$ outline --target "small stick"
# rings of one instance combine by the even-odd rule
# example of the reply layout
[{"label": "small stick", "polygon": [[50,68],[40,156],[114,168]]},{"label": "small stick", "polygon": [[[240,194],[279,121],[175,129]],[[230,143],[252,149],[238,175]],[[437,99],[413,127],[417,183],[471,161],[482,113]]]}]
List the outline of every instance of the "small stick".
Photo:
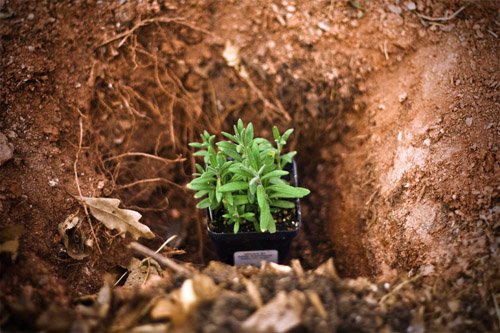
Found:
[{"label": "small stick", "polygon": [[395,287],[395,288],[385,295],[379,300],[379,304],[381,304],[385,302],[390,296],[395,294],[400,290],[406,285],[411,283],[419,279],[423,275],[418,275],[410,279],[404,281]]},{"label": "small stick", "polygon": [[129,30],[119,34],[101,43],[99,46],[103,46],[119,39],[122,39],[119,44],[119,48],[123,45],[133,32],[142,27],[155,22],[164,23],[174,23],[188,27],[194,30],[202,32],[209,35],[212,35],[212,33],[202,28],[196,27],[191,24],[186,22],[182,22],[185,18],[173,17],[156,17],[154,18],[146,19],[141,21]]},{"label": "small stick", "polygon": [[150,179],[144,179],[140,180],[130,183],[122,185],[118,185],[117,184],[116,189],[124,189],[132,187],[138,185],[146,183],[160,182],[164,182],[166,183],[174,186],[185,191],[185,189],[183,186],[179,185],[172,181],[165,178],[152,178]]},{"label": "small stick", "polygon": [[[78,149],[75,156],[75,160],[73,165],[75,180],[78,192],[80,198],[83,197],[80,185],[78,176],[77,167],[78,162],[81,151],[83,139],[83,126],[82,117],[86,117],[77,109],[80,115],[79,122],[79,129],[80,127],[79,136],[79,142]],[[91,231],[92,235],[97,247],[99,254],[102,254],[99,243],[94,230],[88,210],[87,206],[84,201],[80,201],[83,205],[84,209]]]},{"label": "small stick", "polygon": [[437,22],[442,21],[442,22],[451,20],[455,18],[458,14],[464,10],[467,6],[463,6],[460,8],[450,16],[439,17],[435,18],[427,16],[422,14],[416,13],[418,17],[431,22]]},{"label": "small stick", "polygon": [[127,247],[138,253],[151,258],[157,261],[161,265],[169,268],[181,275],[189,277],[193,274],[192,272],[182,266],[178,264],[173,260],[162,255],[157,253],[141,244],[136,242],[132,242]]},{"label": "small stick", "polygon": [[175,159],[169,159],[163,158],[158,156],[140,152],[128,152],[119,155],[113,156],[104,160],[104,162],[119,159],[124,157],[137,156],[153,159],[161,161],[165,163],[172,163],[183,162],[187,159],[179,157]]}]

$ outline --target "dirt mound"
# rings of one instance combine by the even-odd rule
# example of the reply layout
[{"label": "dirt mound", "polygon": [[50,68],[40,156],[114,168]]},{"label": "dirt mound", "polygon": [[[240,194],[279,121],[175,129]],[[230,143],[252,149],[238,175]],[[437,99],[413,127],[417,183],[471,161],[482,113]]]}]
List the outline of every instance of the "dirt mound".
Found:
[{"label": "dirt mound", "polygon": [[[0,321],[10,329],[67,330],[70,318],[79,318],[76,328],[126,330],[143,325],[160,330],[237,331],[246,327],[255,327],[271,306],[282,309],[296,331],[395,331],[433,329],[484,331],[498,329],[498,222],[499,218],[498,81],[498,6],[495,2],[355,1],[327,2],[180,2],[135,1],[19,4],[0,0],[1,41],[0,116],[0,227],[23,225],[23,232],[8,239],[19,243],[18,251],[2,247],[1,299],[5,312]],[[214,250],[205,234],[206,222],[185,186],[194,170],[194,156],[186,143],[195,141],[204,129],[214,133],[230,129],[238,118],[253,122],[258,136],[270,137],[272,125],[296,128],[290,148],[297,150],[301,185],[313,192],[303,202],[304,229],[292,246],[293,267],[234,268],[217,264]],[[191,271],[190,278],[149,263],[140,283],[130,280],[140,266],[131,265],[130,236],[123,238],[85,214],[77,195],[119,198],[123,207],[138,211],[157,238],[142,243],[155,250],[170,239],[162,255],[173,256]],[[90,254],[79,261],[70,256],[57,226],[73,214],[83,216],[78,228],[68,234],[75,250]],[[199,283],[204,292],[194,307],[176,297]],[[170,313],[172,301],[189,308],[185,313]],[[227,47],[237,59],[237,66],[228,62]],[[336,265],[316,268],[332,256]],[[133,318],[117,326],[114,318]],[[119,286],[126,279],[135,289]],[[52,324],[48,321],[51,315],[61,319]],[[22,325],[27,316],[39,318]],[[101,290],[97,299],[86,296]],[[114,280],[103,284],[106,273]]]}]

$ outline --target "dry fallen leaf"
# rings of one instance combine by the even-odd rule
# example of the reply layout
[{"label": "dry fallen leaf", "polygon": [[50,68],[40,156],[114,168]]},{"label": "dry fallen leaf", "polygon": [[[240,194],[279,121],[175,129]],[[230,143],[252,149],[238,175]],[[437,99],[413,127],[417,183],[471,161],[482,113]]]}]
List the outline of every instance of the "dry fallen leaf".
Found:
[{"label": "dry fallen leaf", "polygon": [[111,198],[102,198],[78,197],[77,198],[85,203],[90,209],[91,214],[98,220],[104,224],[109,229],[116,229],[122,234],[129,232],[136,240],[141,237],[149,239],[156,237],[147,226],[139,222],[139,219],[143,216],[139,213],[132,210],[118,208],[120,201],[119,199]]},{"label": "dry fallen leaf", "polygon": [[295,290],[288,294],[282,290],[272,299],[248,318],[242,325],[245,332],[261,333],[283,333],[288,332],[300,324],[302,319],[301,318],[305,302],[305,297],[302,292]]},{"label": "dry fallen leaf", "polygon": [[58,230],[68,254],[72,258],[78,260],[82,260],[90,254],[90,248],[91,240],[86,238],[85,234],[80,230],[81,222],[84,220],[85,216],[78,212],[67,217],[66,220],[58,225]]},{"label": "dry fallen leaf", "polygon": [[4,228],[0,228],[0,253],[5,252],[10,253],[12,261],[15,261],[19,245],[19,239],[21,235],[24,230],[24,225],[14,225]]}]

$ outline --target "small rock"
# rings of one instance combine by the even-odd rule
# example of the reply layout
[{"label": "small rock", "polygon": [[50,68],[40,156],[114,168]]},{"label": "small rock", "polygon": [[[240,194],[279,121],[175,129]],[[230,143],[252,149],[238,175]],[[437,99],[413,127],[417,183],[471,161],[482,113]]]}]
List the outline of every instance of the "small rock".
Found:
[{"label": "small rock", "polygon": [[99,189],[103,189],[105,185],[105,182],[102,180],[100,180],[97,185],[98,190]]},{"label": "small rock", "polygon": [[416,4],[414,2],[410,1],[411,2],[408,2],[405,4],[407,9],[410,11],[412,11],[416,10]]},{"label": "small rock", "polygon": [[389,10],[390,11],[395,14],[399,15],[403,12],[402,11],[401,7],[390,4],[387,6]]},{"label": "small rock", "polygon": [[49,185],[50,187],[54,187],[58,185],[59,184],[59,180],[58,178],[54,178],[50,180],[49,181]]},{"label": "small rock", "polygon": [[471,126],[473,122],[473,118],[471,117],[467,117],[465,121],[466,125],[469,127]]},{"label": "small rock", "polygon": [[407,100],[408,95],[406,94],[408,93],[404,92],[402,93],[398,96],[398,99],[401,104],[402,103]]},{"label": "small rock", "polygon": [[428,138],[424,140],[423,143],[425,146],[430,146],[431,142],[432,141]]},{"label": "small rock", "polygon": [[331,27],[330,26],[327,22],[323,21],[319,21],[317,25],[320,29],[326,32],[330,32],[331,31]]},{"label": "small rock", "polygon": [[2,165],[13,157],[14,149],[13,144],[9,143],[7,137],[2,133],[0,133],[0,166]]},{"label": "small rock", "polygon": [[34,19],[35,17],[33,13],[30,13],[29,15],[28,13],[27,20],[31,20],[30,21]]}]

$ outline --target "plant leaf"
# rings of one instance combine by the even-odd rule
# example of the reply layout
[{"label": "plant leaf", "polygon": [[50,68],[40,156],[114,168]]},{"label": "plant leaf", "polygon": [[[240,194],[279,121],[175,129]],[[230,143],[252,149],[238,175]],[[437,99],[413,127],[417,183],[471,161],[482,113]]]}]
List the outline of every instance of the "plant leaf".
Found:
[{"label": "plant leaf", "polygon": [[272,185],[267,188],[274,193],[270,193],[270,198],[301,198],[309,194],[310,192],[308,189],[299,187],[294,187],[289,185],[283,184],[280,184],[276,185]]},{"label": "plant leaf", "polygon": [[258,185],[257,188],[257,199],[259,207],[262,209],[262,208],[267,200],[266,197],[266,195],[264,187],[262,185]]},{"label": "plant leaf", "polygon": [[275,126],[273,126],[273,136],[275,140],[279,140],[280,138],[280,134],[278,128]]},{"label": "plant leaf", "polygon": [[136,240],[141,237],[151,239],[155,237],[155,236],[147,226],[139,222],[142,215],[136,211],[117,208],[120,204],[120,200],[115,198],[102,198],[80,197],[76,198],[84,202],[90,209],[91,214],[98,220],[104,224],[109,229],[115,229],[122,233],[129,232]]},{"label": "plant leaf", "polygon": [[248,183],[246,182],[230,182],[232,183],[228,183],[221,186],[219,190],[221,192],[233,192],[235,191],[248,189]]},{"label": "plant leaf", "polygon": [[196,206],[197,208],[201,209],[205,209],[209,207],[210,207],[211,203],[210,198],[205,198],[205,199],[199,202]]},{"label": "plant leaf", "polygon": [[215,191],[216,191],[216,198],[217,202],[221,202],[222,198],[222,192],[220,191],[221,185],[221,181],[219,177],[217,180]]},{"label": "plant leaf", "polygon": [[290,209],[295,207],[295,203],[290,201],[284,200],[273,200],[270,202],[270,206],[277,207],[281,208]]},{"label": "plant leaf", "polygon": [[288,129],[282,136],[282,140],[286,141],[285,142],[285,144],[291,134],[293,133],[294,129]]},{"label": "plant leaf", "polygon": [[270,172],[261,177],[261,180],[264,180],[275,177],[279,177],[284,176],[289,174],[289,172],[288,171],[280,170],[277,170]]},{"label": "plant leaf", "polygon": [[234,198],[234,203],[236,206],[240,206],[249,203],[249,200],[247,195],[235,195]]},{"label": "plant leaf", "polygon": [[260,228],[263,232],[264,231],[268,230],[268,227],[272,218],[270,211],[270,208],[268,203],[267,200],[264,200],[263,204],[260,210]]}]

